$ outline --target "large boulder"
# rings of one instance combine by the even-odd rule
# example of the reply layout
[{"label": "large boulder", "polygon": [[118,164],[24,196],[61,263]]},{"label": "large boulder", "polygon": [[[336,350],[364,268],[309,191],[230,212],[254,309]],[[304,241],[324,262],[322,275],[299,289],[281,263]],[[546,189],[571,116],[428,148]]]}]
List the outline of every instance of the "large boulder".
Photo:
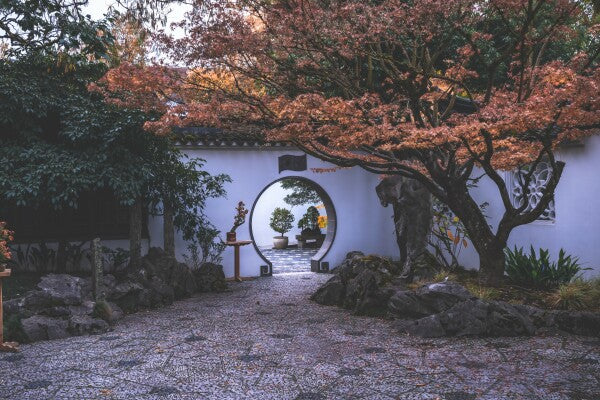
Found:
[{"label": "large boulder", "polygon": [[423,286],[413,291],[398,291],[389,298],[388,309],[390,315],[400,318],[420,318],[447,310],[456,304],[465,301],[474,297],[469,291],[462,286],[453,282],[441,282]]},{"label": "large boulder", "polygon": [[46,340],[65,338],[70,336],[67,330],[68,328],[68,323],[65,319],[54,318],[38,315],[37,315],[21,320],[22,329],[26,341],[31,342]]},{"label": "large boulder", "polygon": [[575,334],[580,335],[600,337],[600,313],[586,312],[562,311],[552,311],[554,321],[557,328],[564,331]]},{"label": "large boulder", "polygon": [[107,322],[99,318],[94,318],[90,316],[86,315],[72,315],[68,321],[68,330],[71,335],[78,336],[86,335],[103,333],[109,331],[110,327]]},{"label": "large boulder", "polygon": [[205,263],[193,271],[193,276],[196,283],[197,290],[200,292],[219,292],[227,289],[227,285],[223,268],[221,265],[210,263]]},{"label": "large boulder", "polygon": [[399,326],[400,332],[426,337],[457,336],[518,336],[535,334],[536,330],[530,318],[508,303],[502,302],[490,302],[479,299],[469,299],[458,303],[446,310],[420,319],[409,321],[400,321]]},{"label": "large boulder", "polygon": [[360,252],[350,252],[342,263],[332,271],[335,275],[311,296],[312,300],[324,305],[337,305],[351,310],[356,314],[361,315],[382,316],[386,315],[386,304],[394,291],[384,287],[393,280],[397,266],[389,260],[385,258],[371,255],[367,256]]},{"label": "large boulder", "polygon": [[522,305],[514,305],[520,312],[529,316],[538,331],[552,330],[559,330],[579,335],[592,336],[600,337],[600,313],[559,310],[545,310],[530,306]]},{"label": "large boulder", "polygon": [[173,289],[173,295],[175,299],[179,299],[189,297],[198,290],[191,270],[186,264],[178,262],[175,258],[170,256],[160,248],[153,247],[149,249],[148,254],[142,258],[141,263],[142,277],[155,283],[157,278]]},{"label": "large boulder", "polygon": [[381,289],[389,278],[388,275],[378,270],[364,269],[355,277],[348,282],[343,306],[348,309],[352,309],[357,315],[385,316],[386,312],[386,305],[393,291]]},{"label": "large boulder", "polygon": [[342,281],[341,277],[338,275],[336,275],[331,278],[312,295],[310,299],[318,303],[323,305],[336,306],[342,306],[344,301],[345,293],[345,286]]},{"label": "large boulder", "polygon": [[89,288],[85,287],[89,285],[84,279],[74,276],[66,274],[50,274],[42,277],[37,286],[44,294],[48,296],[53,303],[59,305],[74,305],[81,304],[86,298],[90,298]]},{"label": "large boulder", "polygon": [[190,269],[186,264],[178,263],[173,266],[168,282],[168,284],[172,287],[175,299],[180,299],[192,296],[198,289],[195,278]]}]

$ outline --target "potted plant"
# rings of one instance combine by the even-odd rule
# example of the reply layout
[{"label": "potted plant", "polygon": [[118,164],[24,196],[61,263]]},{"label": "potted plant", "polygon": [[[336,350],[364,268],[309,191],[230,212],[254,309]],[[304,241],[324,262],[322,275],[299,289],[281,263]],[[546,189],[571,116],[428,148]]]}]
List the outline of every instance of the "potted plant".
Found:
[{"label": "potted plant", "polygon": [[321,233],[320,228],[318,222],[319,217],[319,213],[316,207],[310,206],[302,217],[298,223],[298,228],[301,229],[301,235],[307,235]]},{"label": "potted plant", "polygon": [[284,234],[292,229],[294,220],[294,217],[290,211],[284,208],[276,207],[271,216],[270,223],[270,227],[275,231],[282,235],[274,237],[274,249],[283,249],[287,248],[288,244],[288,237],[284,236]]},{"label": "potted plant", "polygon": [[243,224],[244,224],[248,211],[246,208],[244,203],[241,200],[236,207],[236,214],[234,218],[234,222],[233,226],[229,232],[227,232],[227,242],[234,242],[237,240],[236,235],[236,229]]},{"label": "potted plant", "polygon": [[6,227],[6,223],[1,221],[0,222],[0,272],[4,271],[6,267],[6,263],[8,263],[11,259],[11,253],[7,243],[13,240],[13,232],[9,231]]}]

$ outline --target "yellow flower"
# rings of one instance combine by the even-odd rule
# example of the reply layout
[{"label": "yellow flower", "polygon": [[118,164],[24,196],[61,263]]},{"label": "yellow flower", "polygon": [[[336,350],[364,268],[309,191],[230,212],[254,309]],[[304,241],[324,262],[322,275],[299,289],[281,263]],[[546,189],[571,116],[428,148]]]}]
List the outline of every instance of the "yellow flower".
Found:
[{"label": "yellow flower", "polygon": [[317,221],[319,228],[325,228],[327,225],[327,216],[321,215],[320,214]]},{"label": "yellow flower", "polygon": [[453,222],[459,222],[459,218],[455,216],[453,219]]}]

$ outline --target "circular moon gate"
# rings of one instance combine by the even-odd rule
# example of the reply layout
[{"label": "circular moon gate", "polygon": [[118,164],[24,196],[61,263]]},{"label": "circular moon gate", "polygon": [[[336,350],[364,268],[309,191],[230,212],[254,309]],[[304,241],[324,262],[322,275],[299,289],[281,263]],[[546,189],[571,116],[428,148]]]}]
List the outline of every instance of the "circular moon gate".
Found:
[{"label": "circular moon gate", "polygon": [[265,191],[273,185],[283,180],[296,180],[304,182],[310,185],[317,193],[321,199],[324,205],[327,218],[327,222],[326,235],[323,243],[316,254],[311,259],[311,271],[318,272],[322,270],[321,265],[321,261],[328,253],[334,241],[337,227],[337,221],[336,212],[332,200],[325,190],[318,184],[312,180],[301,176],[286,176],[277,179],[265,186],[260,192],[256,198],[251,209],[249,221],[250,229],[250,236],[256,251],[264,261],[268,267],[268,271],[263,271],[261,266],[261,276],[272,276],[272,263],[262,253],[256,243],[253,231],[253,218],[255,209],[258,202]]}]

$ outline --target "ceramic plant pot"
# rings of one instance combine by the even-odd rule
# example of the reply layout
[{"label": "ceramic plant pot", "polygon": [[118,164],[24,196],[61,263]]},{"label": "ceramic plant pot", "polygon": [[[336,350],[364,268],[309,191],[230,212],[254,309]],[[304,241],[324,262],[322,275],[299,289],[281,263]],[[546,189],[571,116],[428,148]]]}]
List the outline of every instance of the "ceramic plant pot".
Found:
[{"label": "ceramic plant pot", "polygon": [[284,236],[277,236],[273,238],[273,247],[276,249],[286,249],[288,245],[288,237]]},{"label": "ceramic plant pot", "polygon": [[236,233],[235,231],[233,232],[227,232],[226,237],[227,238],[227,242],[234,242],[238,239],[236,237]]}]

